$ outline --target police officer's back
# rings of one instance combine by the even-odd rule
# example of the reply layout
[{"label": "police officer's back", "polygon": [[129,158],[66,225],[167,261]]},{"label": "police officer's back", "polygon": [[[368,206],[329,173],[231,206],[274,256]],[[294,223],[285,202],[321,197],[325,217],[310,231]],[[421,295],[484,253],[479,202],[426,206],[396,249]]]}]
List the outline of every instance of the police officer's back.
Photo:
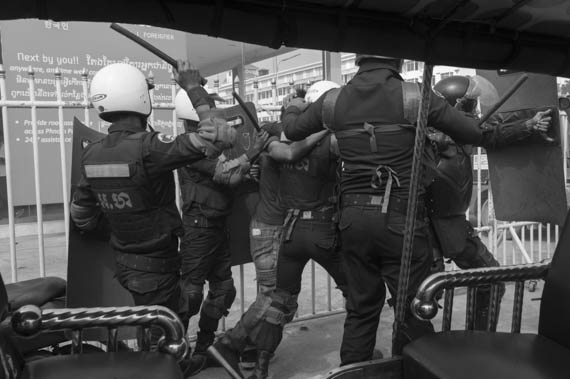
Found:
[{"label": "police officer's back", "polygon": [[[326,127],[335,132],[342,162],[340,230],[343,250],[342,254],[349,284],[348,300],[355,310],[348,309],[341,351],[342,365],[371,359],[380,312],[385,299],[385,283],[392,294],[396,296],[403,240],[403,234],[410,182],[416,122],[419,110],[420,90],[416,83],[404,83],[399,73],[403,61],[387,57],[359,55],[357,59],[358,72],[350,82],[339,90],[331,90],[303,111],[304,105],[294,101],[287,109],[283,120],[285,133],[289,139],[296,140]],[[427,121],[462,142],[478,143],[485,138],[475,121],[467,118],[433,94]],[[431,250],[428,238],[425,206],[421,203],[418,207],[408,298],[412,296],[423,279],[428,275],[431,262]],[[422,334],[434,330],[430,325],[420,323],[408,312],[402,334],[396,337],[400,346]],[[422,197],[430,177],[427,170],[418,192]],[[432,158],[426,157],[425,162],[433,162]]]},{"label": "police officer's back", "polygon": [[203,158],[208,154],[215,154],[231,144],[231,135],[222,131],[228,125],[207,126],[205,130],[219,128],[218,137],[227,136],[225,140],[212,139],[208,141],[197,133],[180,135],[176,138],[160,133],[146,131],[146,120],[151,111],[151,102],[145,77],[140,71],[131,65],[119,63],[106,66],[97,73],[91,82],[91,101],[102,119],[111,123],[106,137],[87,146],[82,155],[82,176],[75,192],[71,206],[71,216],[78,228],[87,231],[94,228],[104,214],[111,227],[111,245],[117,253],[117,279],[131,294],[136,305],[164,305],[176,311],[185,322],[186,318],[185,300],[180,296],[179,275],[178,238],[183,232],[180,216],[175,204],[175,186],[172,170]]}]

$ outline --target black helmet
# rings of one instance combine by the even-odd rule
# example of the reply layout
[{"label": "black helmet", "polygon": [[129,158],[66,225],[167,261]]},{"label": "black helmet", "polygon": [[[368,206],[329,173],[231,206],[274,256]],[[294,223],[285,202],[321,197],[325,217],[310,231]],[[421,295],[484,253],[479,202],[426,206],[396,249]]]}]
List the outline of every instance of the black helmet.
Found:
[{"label": "black helmet", "polygon": [[472,98],[470,97],[466,97],[470,84],[470,78],[463,76],[451,76],[441,80],[434,85],[434,90],[442,96],[451,106],[468,113],[472,113],[475,111],[477,104],[477,97]]},{"label": "black helmet", "polygon": [[451,76],[441,80],[435,84],[434,89],[437,92],[444,98],[445,98],[450,105],[453,106],[457,105],[458,100],[464,98],[466,94],[469,87],[469,78],[462,76]]},{"label": "black helmet", "polygon": [[355,65],[360,66],[361,62],[366,59],[377,59],[381,60],[392,61],[397,63],[398,70],[401,70],[401,68],[403,64],[403,59],[394,57],[378,55],[364,54],[356,54],[355,59]]}]

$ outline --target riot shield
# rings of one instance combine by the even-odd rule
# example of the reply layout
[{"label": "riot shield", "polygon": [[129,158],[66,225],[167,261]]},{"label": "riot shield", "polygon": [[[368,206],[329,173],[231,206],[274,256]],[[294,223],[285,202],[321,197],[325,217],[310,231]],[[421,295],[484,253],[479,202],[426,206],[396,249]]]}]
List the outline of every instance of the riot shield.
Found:
[{"label": "riot shield", "polygon": [[[232,255],[232,265],[236,265],[251,262],[250,248],[249,243],[249,224],[259,198],[257,182],[248,181],[241,184],[235,189],[233,202],[232,211],[227,220],[229,235],[230,250]],[[235,146],[231,149],[225,151],[224,154],[230,159],[238,157],[249,150],[252,146],[254,137],[256,131],[252,123],[239,105],[224,108],[224,116],[230,125],[236,129],[237,134]],[[246,104],[252,115],[256,115],[255,106],[250,101],[244,104]]]},{"label": "riot shield", "polygon": [[[80,233],[71,221],[70,229],[67,278],[68,282],[67,295],[67,307],[97,307],[133,305],[132,297],[118,282],[115,278],[115,255],[108,242],[109,235],[103,224],[101,228],[89,233]],[[102,139],[105,135],[83,125],[78,119],[74,117],[73,132],[71,174],[71,198],[81,175],[81,155],[83,149],[88,143]]]},{"label": "riot shield", "polygon": [[[549,136],[555,140],[550,143],[536,135],[525,143],[487,152],[489,160],[489,172],[496,216],[497,219],[508,221],[530,221],[547,222],[561,225],[564,221],[567,208],[563,168],[563,162],[560,133],[556,79],[548,75],[529,74],[529,79],[521,87],[498,111],[489,121],[489,123],[517,123],[532,117],[539,110],[552,109],[552,126]],[[499,71],[491,71],[477,70],[477,74],[487,78],[493,83],[501,96],[523,73],[509,73],[503,74]],[[487,107],[482,106],[482,112],[486,113]]]},{"label": "riot shield", "polygon": [[[254,135],[256,131],[250,119],[246,115],[242,108],[238,105],[227,107],[228,108],[223,108],[223,116],[227,121],[227,123],[235,129],[237,133],[236,140],[232,148],[223,152],[230,159],[238,157],[249,150],[252,146]],[[252,115],[256,115],[256,110],[254,104],[250,102],[244,103],[251,113]]]}]

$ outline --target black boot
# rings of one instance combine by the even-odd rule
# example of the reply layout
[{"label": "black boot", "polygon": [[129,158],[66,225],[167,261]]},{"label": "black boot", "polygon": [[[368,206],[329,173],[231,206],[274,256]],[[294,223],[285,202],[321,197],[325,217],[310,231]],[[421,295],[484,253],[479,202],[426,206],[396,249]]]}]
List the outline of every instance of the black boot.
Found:
[{"label": "black boot", "polygon": [[267,351],[263,350],[257,350],[257,359],[256,364],[254,370],[252,374],[248,379],[266,379],[268,376],[268,369],[270,360],[273,354]]},{"label": "black boot", "polygon": [[[484,331],[487,330],[490,314],[491,286],[485,286],[477,288],[474,321],[474,330],[480,330]],[[505,284],[500,282],[498,290],[499,302],[497,310],[497,315],[492,326],[490,324],[491,330],[496,330],[500,311],[500,305],[505,292]]]},{"label": "black boot", "polygon": [[228,371],[232,371],[241,378],[244,376],[241,373],[239,365],[239,351],[234,349],[231,345],[231,341],[228,340],[226,336],[221,336],[214,344],[210,346],[207,350],[209,354],[210,358],[216,361],[223,367]]},{"label": "black boot", "polygon": [[241,354],[240,359],[240,365],[242,369],[246,370],[250,370],[254,369],[257,359],[257,349],[253,346],[247,346]]},{"label": "black boot", "polygon": [[208,347],[212,345],[214,340],[215,336],[213,332],[206,332],[198,331],[197,335],[197,339],[195,347],[194,356],[200,359],[204,359],[206,367],[220,367],[219,363],[215,360],[211,358],[207,352]]},{"label": "black boot", "polygon": [[188,378],[197,374],[205,368],[206,364],[206,360],[205,356],[197,356],[189,352],[185,359],[180,362],[180,367],[184,375],[184,378]]}]

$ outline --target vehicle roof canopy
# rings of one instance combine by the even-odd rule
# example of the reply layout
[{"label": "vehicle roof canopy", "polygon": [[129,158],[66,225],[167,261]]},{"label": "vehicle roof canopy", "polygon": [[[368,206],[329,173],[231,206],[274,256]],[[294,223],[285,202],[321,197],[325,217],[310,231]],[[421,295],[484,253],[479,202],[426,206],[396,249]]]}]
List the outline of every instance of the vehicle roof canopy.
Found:
[{"label": "vehicle roof canopy", "polygon": [[23,0],[4,3],[0,18],[5,19],[32,18],[60,20],[117,22],[152,25],[277,48],[283,45],[291,47],[388,55],[440,64],[494,69],[499,68],[537,72],[570,77],[570,2],[563,0],[404,0],[392,1],[358,0],[147,0],[140,1],[102,0],[87,3],[75,0]]}]

